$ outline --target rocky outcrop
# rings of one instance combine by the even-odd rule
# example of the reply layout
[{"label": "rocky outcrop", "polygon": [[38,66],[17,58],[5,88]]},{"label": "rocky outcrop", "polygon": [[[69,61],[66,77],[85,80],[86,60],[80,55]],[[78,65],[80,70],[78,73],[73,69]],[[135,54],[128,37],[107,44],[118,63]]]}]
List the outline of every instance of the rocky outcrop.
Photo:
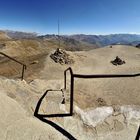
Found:
[{"label": "rocky outcrop", "polygon": [[75,107],[75,112],[80,118],[80,119],[83,123],[83,127],[85,130],[85,126],[89,131],[91,128],[91,131],[89,135],[86,137],[90,139],[91,134],[94,134],[94,138],[100,140],[111,140],[113,139],[118,140],[123,140],[127,138],[128,140],[135,139],[138,129],[140,121],[140,110],[139,106],[131,105],[126,105],[124,106],[120,106],[106,107],[106,106],[93,109],[86,111],[84,111],[77,107]]}]

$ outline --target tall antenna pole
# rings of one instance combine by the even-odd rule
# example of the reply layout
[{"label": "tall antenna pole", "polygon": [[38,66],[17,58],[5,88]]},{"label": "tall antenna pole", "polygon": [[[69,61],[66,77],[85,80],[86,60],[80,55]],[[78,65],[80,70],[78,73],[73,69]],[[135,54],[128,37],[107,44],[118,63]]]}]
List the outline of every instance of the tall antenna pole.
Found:
[{"label": "tall antenna pole", "polygon": [[58,20],[58,35],[59,47],[60,49],[60,27],[59,18]]}]

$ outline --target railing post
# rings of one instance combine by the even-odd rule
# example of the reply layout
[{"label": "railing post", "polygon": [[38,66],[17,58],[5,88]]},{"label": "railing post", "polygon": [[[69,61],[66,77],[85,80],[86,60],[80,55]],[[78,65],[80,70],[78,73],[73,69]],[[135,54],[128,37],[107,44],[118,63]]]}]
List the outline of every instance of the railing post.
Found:
[{"label": "railing post", "polygon": [[64,90],[66,90],[66,70],[64,73]]},{"label": "railing post", "polygon": [[23,80],[24,79],[24,75],[25,65],[23,65],[22,69],[22,73],[21,80]]},{"label": "railing post", "polygon": [[140,136],[140,125],[137,133],[136,138],[135,140],[139,140]]},{"label": "railing post", "polygon": [[69,69],[70,73],[70,77],[71,75],[70,84],[70,114],[72,117],[73,113],[73,102],[74,94],[73,96],[74,92],[74,77],[72,69],[70,67],[64,71],[64,90],[66,90],[66,79],[67,81],[66,77],[67,78],[66,74]]},{"label": "railing post", "polygon": [[70,101],[70,114],[72,117],[73,113],[73,100],[74,94],[73,96],[74,92],[74,77],[72,73],[71,78],[71,85],[70,94],[71,92]]}]

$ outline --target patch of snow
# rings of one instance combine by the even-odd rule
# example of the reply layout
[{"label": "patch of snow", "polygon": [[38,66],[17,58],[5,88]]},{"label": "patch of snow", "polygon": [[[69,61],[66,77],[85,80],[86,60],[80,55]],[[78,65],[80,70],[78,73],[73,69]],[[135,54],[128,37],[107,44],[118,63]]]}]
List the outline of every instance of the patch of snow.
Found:
[{"label": "patch of snow", "polygon": [[61,110],[65,112],[66,113],[68,113],[66,109],[66,106],[65,105],[60,103],[59,105],[60,109]]},{"label": "patch of snow", "polygon": [[80,115],[81,119],[82,120],[84,124],[91,126],[96,127],[96,125],[102,122],[108,117],[113,114],[113,108],[111,107],[99,107],[95,109],[87,111],[85,111],[81,110],[78,106],[75,106],[75,112]]},{"label": "patch of snow", "polygon": [[125,116],[127,120],[128,121],[132,119],[134,119],[139,120],[140,118],[140,107],[139,106],[131,105],[127,105],[125,106],[121,106],[120,108],[121,114],[122,112]]}]

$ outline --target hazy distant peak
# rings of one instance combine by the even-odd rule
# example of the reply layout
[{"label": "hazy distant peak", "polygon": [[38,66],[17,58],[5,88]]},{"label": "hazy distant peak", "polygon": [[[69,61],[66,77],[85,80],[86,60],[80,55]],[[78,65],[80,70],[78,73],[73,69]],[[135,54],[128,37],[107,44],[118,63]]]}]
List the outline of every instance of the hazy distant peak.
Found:
[{"label": "hazy distant peak", "polygon": [[18,31],[8,30],[4,30],[1,32],[5,32],[9,37],[18,39],[25,38],[33,38],[37,37],[37,33],[35,32],[26,32]]},{"label": "hazy distant peak", "polygon": [[0,31],[0,40],[6,40],[11,38],[3,31]]}]

